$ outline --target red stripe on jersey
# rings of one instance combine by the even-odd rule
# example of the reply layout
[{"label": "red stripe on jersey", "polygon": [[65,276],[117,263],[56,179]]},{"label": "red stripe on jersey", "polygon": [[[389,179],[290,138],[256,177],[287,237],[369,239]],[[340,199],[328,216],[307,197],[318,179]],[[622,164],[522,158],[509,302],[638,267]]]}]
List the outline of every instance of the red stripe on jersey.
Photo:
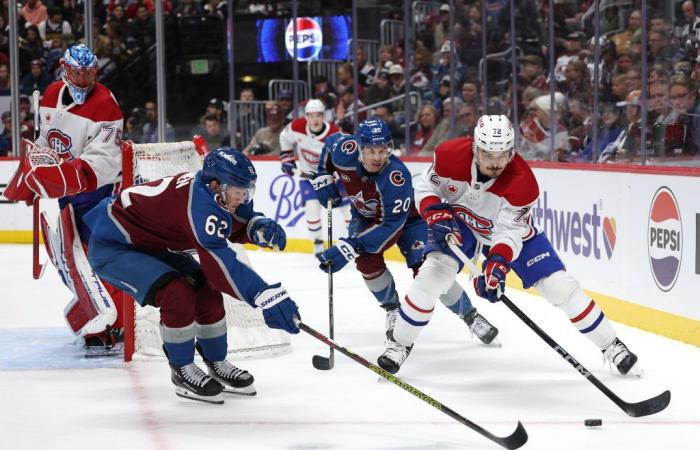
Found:
[{"label": "red stripe on jersey", "polygon": [[591,311],[594,307],[595,303],[592,299],[589,304],[585,310],[582,313],[575,317],[571,319],[571,322],[574,323],[578,322],[585,318]]},{"label": "red stripe on jersey", "polygon": [[[88,96],[86,102],[82,105],[74,105],[69,111],[73,114],[86,118],[95,122],[110,122],[123,119],[123,115],[110,90],[99,82],[95,86]],[[58,81],[51,84],[47,89],[41,102],[41,106],[53,108],[56,108],[59,102],[58,96],[63,85],[63,81]]]},{"label": "red stripe on jersey", "polygon": [[414,303],[413,304],[407,295],[406,294],[405,299],[406,303],[412,308],[417,311],[424,314],[429,314],[433,312],[434,308],[434,307],[428,310],[417,307]]},{"label": "red stripe on jersey", "polygon": [[539,188],[535,177],[531,169],[524,159],[519,154],[515,154],[513,159],[491,187],[487,191],[504,198],[513,206],[525,206],[534,202],[539,197]]},{"label": "red stripe on jersey", "polygon": [[473,143],[473,137],[467,137],[454,139],[446,141],[439,145],[435,150],[434,169],[437,174],[442,177],[449,178],[453,180],[471,182],[472,149]]}]

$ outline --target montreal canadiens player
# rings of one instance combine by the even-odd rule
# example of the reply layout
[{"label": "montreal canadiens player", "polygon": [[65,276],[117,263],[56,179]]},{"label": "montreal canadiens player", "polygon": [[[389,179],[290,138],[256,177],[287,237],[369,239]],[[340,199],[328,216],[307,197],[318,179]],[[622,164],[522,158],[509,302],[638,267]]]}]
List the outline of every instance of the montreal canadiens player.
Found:
[{"label": "montreal canadiens player", "polygon": [[[297,307],[280,284],[268,284],[254,271],[239,260],[227,241],[242,243],[251,242],[262,247],[284,249],[286,242],[285,232],[278,224],[254,210],[252,198],[257,177],[254,167],[245,155],[228,147],[221,147],[206,155],[202,169],[195,174],[181,174],[126,189],[117,196],[104,200],[84,218],[92,231],[88,257],[95,271],[99,276],[128,293],[141,305],[152,305],[160,308],[161,322],[160,332],[171,369],[171,378],[178,396],[214,403],[223,403],[222,391],[248,395],[254,395],[253,376],[227,362],[227,331],[222,291],[263,310],[263,317],[269,327],[282,329],[290,333],[300,332],[293,319],[298,315]],[[195,348],[199,351],[209,371],[207,376],[194,362]],[[187,252],[197,252],[198,262]]]},{"label": "montreal canadiens player", "polygon": [[[348,231],[349,237],[339,239],[337,243],[317,256],[322,270],[337,272],[353,259],[367,286],[386,313],[386,332],[389,339],[397,315],[399,300],[393,277],[385,263],[384,252],[396,244],[405,258],[408,267],[416,274],[423,260],[423,253],[427,236],[427,227],[414,207],[413,190],[410,171],[396,156],[392,155],[393,145],[391,132],[387,124],[380,119],[372,118],[358,124],[357,135],[343,135],[324,147],[319,164],[319,172],[312,182],[320,200],[325,203],[330,197],[336,206],[340,201],[340,196],[331,174],[336,171],[350,198],[352,218]],[[486,344],[491,343],[499,331],[478,313],[459,284],[454,282],[444,288],[438,295],[444,304],[467,323],[471,332]]]},{"label": "montreal canadiens player", "polygon": [[321,205],[309,181],[317,170],[319,158],[324,145],[332,136],[340,131],[335,125],[324,121],[325,106],[319,99],[312,99],[305,104],[305,117],[294,120],[284,128],[280,135],[281,159],[281,171],[293,177],[298,168],[300,179],[299,183],[302,199],[304,204],[307,227],[313,240],[314,254],[318,254],[323,251],[323,241],[321,219]]},{"label": "montreal canadiens player", "polygon": [[83,245],[88,242],[89,231],[83,224],[82,217],[102,199],[113,194],[122,168],[121,143],[123,116],[115,98],[107,88],[96,81],[98,62],[93,52],[86,45],[80,44],[67,49],[61,61],[62,79],[48,86],[41,101],[39,110],[40,134],[36,142],[27,150],[18,170],[4,194],[11,200],[33,202],[35,198],[58,199],[60,210],[57,229],[53,231],[42,214],[41,226],[45,237],[47,250],[63,281],[72,290],[74,297],[64,310],[67,323],[75,334],[84,336],[87,344],[105,349],[114,349],[117,332],[121,327],[120,307],[116,307],[107,290],[113,293],[113,288],[105,285],[94,275],[87,261]]},{"label": "montreal canadiens player", "polygon": [[393,336],[380,360],[380,366],[398,369],[407,357],[420,332],[430,320],[438,295],[453,283],[463,264],[449,248],[446,239],[450,234],[456,237],[463,252],[471,258],[482,244],[486,258],[483,265],[483,274],[474,279],[476,294],[496,303],[504,289],[506,274],[512,269],[521,279],[525,288],[533,286],[552,304],[564,311],[574,326],[603,352],[604,358],[622,374],[640,374],[635,365],[637,358],[616,335],[615,331],[595,301],[585,294],[578,281],[569,274],[546,236],[533,227],[530,213],[539,195],[538,183],[526,162],[514,149],[514,131],[508,117],[501,115],[486,115],[479,118],[473,138],[461,138],[445,142],[436,149],[434,162],[415,183],[415,198],[422,215],[428,224],[430,237],[426,250],[426,259],[401,305]]}]

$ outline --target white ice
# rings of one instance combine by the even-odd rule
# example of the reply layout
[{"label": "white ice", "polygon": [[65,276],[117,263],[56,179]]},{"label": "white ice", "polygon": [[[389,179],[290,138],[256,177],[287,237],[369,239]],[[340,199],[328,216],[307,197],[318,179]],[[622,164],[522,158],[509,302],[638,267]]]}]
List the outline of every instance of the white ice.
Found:
[{"label": "white ice", "polygon": [[[293,352],[277,358],[239,361],[239,365],[254,373],[258,395],[252,398],[228,397],[224,406],[208,405],[175,397],[166,362],[85,361],[63,322],[62,309],[70,297],[51,266],[39,283],[30,278],[30,246],[3,245],[0,254],[0,449],[150,449],[165,450],[188,449],[494,449],[498,446],[338,352],[333,370],[322,373],[311,366],[312,354],[328,355],[328,348],[305,333],[292,337]],[[618,324],[619,335],[638,354],[646,375],[641,379],[625,379],[602,367],[600,352],[574,330],[563,315],[541,299],[511,289],[509,294],[521,308],[606,385],[628,402],[636,402],[670,389],[673,397],[666,411],[644,418],[631,418],[583,378],[504,306],[474,299],[479,310],[500,328],[503,348],[484,347],[470,337],[465,325],[440,305],[399,374],[406,381],[470,420],[499,435],[511,434],[520,419],[530,435],[525,449],[700,449],[700,390],[697,382],[700,371],[700,349]],[[384,312],[376,304],[352,266],[335,275],[335,315],[336,341],[374,362],[383,349]],[[281,280],[298,304],[304,322],[324,333],[327,329],[327,280],[309,254],[249,253],[255,267],[269,282]],[[411,280],[410,272],[402,264],[389,263],[400,293],[406,292]],[[585,418],[602,418],[603,427],[585,428]]]}]

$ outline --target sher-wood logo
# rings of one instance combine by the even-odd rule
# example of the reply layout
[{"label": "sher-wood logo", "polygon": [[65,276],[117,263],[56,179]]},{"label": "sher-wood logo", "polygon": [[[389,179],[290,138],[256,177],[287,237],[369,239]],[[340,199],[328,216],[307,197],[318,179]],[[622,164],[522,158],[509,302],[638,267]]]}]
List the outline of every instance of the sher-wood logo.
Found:
[{"label": "sher-wood logo", "polygon": [[648,246],[650,266],[655,283],[661,290],[666,292],[672,289],[679,275],[682,256],[682,226],[679,207],[674,195],[668,187],[663,186],[656,191],[652,200],[649,214],[648,227]]}]

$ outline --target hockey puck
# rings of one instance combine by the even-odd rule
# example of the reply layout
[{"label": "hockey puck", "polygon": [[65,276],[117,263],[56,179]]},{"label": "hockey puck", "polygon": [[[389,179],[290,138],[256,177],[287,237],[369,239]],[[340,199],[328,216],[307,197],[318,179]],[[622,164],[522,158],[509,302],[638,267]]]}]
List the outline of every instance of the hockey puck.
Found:
[{"label": "hockey puck", "polygon": [[587,419],[584,421],[584,425],[588,427],[593,427],[602,426],[602,419]]}]

